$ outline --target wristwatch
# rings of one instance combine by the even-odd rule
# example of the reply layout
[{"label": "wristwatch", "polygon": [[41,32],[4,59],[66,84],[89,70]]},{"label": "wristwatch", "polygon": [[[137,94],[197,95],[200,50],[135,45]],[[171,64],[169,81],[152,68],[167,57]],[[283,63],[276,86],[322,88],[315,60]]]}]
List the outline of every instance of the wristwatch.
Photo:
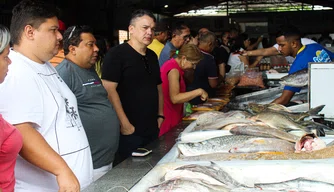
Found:
[{"label": "wristwatch", "polygon": [[162,118],[164,121],[165,117],[166,116],[161,115],[157,115],[157,118]]}]

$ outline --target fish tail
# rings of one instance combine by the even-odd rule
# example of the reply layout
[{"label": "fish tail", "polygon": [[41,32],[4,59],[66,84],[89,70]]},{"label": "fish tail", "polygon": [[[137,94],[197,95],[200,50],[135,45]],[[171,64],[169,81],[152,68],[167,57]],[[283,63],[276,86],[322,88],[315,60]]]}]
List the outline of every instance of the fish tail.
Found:
[{"label": "fish tail", "polygon": [[309,115],[317,115],[325,106],[326,105],[321,105],[319,106],[318,106],[314,108],[312,108],[308,111]]}]

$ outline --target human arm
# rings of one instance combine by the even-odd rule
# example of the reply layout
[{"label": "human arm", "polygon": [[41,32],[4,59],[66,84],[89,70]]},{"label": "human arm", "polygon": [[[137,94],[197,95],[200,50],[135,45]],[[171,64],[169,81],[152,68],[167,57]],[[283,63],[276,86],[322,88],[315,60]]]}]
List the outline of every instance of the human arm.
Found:
[{"label": "human arm", "polygon": [[257,46],[258,48],[259,43],[262,42],[263,38],[262,36],[260,37],[259,37],[255,43],[250,45],[250,46],[247,47],[247,50],[252,50],[256,48]]},{"label": "human arm", "polygon": [[218,84],[218,78],[209,78],[208,81],[211,88],[217,88]]},{"label": "human arm", "polygon": [[242,55],[245,56],[265,56],[278,55],[279,53],[277,49],[273,46],[273,47],[258,49],[249,51],[243,51]]},{"label": "human arm", "polygon": [[37,131],[35,129],[31,123],[23,123],[19,124],[14,125],[20,132],[23,138],[23,146],[19,154],[26,160],[32,164],[42,169],[55,175],[58,183],[59,188],[59,192],[69,192],[80,191],[80,185],[76,177],[72,171],[68,166],[61,156],[53,150],[45,140],[41,134]]},{"label": "human arm", "polygon": [[178,104],[187,102],[198,96],[201,96],[201,98],[204,102],[207,99],[208,95],[203,89],[199,88],[192,91],[181,93],[180,92],[180,85],[179,81],[180,75],[177,69],[173,69],[168,73],[169,91],[169,95],[171,100],[173,104]]},{"label": "human arm", "polygon": [[224,79],[226,72],[226,64],[224,63],[222,63],[218,65],[219,77],[218,81],[221,82],[225,81],[224,80]]},{"label": "human arm", "polygon": [[288,90],[283,90],[283,91],[280,97],[279,97],[272,102],[273,103],[284,105],[288,104],[293,96],[294,96],[295,92]]},{"label": "human arm", "polygon": [[[159,106],[158,111],[158,115],[164,116],[163,111],[164,99],[163,97],[162,86],[160,83],[158,86],[157,84],[158,94],[159,104],[158,108]],[[164,119],[162,118],[157,117],[159,118],[157,118],[158,122],[158,127],[160,128],[161,125]]]},{"label": "human arm", "polygon": [[252,64],[249,64],[249,67],[252,68],[257,66],[260,62],[263,57],[264,56],[257,56],[255,60],[254,60]]},{"label": "human arm", "polygon": [[102,82],[105,89],[107,90],[108,94],[108,98],[114,107],[118,117],[120,121],[121,127],[120,132],[124,135],[128,135],[132,134],[135,130],[135,128],[129,121],[125,113],[121,104],[120,98],[118,93],[116,89],[118,85],[118,83],[106,80],[103,79]]}]

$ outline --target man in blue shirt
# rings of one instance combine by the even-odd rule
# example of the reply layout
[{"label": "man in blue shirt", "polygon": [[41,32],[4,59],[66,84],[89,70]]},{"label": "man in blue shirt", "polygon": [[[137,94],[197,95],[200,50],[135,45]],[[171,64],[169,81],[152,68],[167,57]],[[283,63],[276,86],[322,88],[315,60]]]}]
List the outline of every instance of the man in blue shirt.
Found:
[{"label": "man in blue shirt", "polygon": [[159,56],[159,63],[160,67],[168,60],[170,59],[171,51],[175,51],[179,49],[183,44],[187,44],[189,42],[190,38],[190,30],[186,25],[181,23],[177,23],[175,27],[173,28],[172,33],[172,39],[166,43]]},{"label": "man in blue shirt", "polygon": [[[304,45],[301,44],[301,35],[298,29],[291,25],[287,25],[282,27],[278,33],[276,37],[277,44],[279,45],[278,50],[285,56],[289,56],[296,57],[290,69],[289,74],[299,71],[303,69],[308,68],[308,62],[330,62],[334,60],[334,54],[318,44],[314,44]],[[294,96],[295,92],[299,92],[302,88],[293,87],[289,86],[285,86],[281,96],[272,102],[275,103],[284,105],[288,104],[292,97]]]}]

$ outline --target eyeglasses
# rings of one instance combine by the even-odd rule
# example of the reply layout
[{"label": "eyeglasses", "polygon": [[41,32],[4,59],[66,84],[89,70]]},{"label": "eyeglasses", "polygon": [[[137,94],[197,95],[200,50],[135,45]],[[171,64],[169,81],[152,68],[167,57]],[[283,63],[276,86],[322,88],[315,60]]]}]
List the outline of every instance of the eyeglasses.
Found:
[{"label": "eyeglasses", "polygon": [[72,37],[73,33],[75,30],[77,26],[74,26],[70,33],[69,38],[68,36],[68,40]]},{"label": "eyeglasses", "polygon": [[183,40],[187,40],[191,38],[191,35],[185,35],[184,37],[183,35]]},{"label": "eyeglasses", "polygon": [[144,61],[144,64],[146,72],[148,72],[150,75],[152,72],[152,70],[150,64],[149,65],[148,60],[146,56],[142,56],[142,60]]}]

